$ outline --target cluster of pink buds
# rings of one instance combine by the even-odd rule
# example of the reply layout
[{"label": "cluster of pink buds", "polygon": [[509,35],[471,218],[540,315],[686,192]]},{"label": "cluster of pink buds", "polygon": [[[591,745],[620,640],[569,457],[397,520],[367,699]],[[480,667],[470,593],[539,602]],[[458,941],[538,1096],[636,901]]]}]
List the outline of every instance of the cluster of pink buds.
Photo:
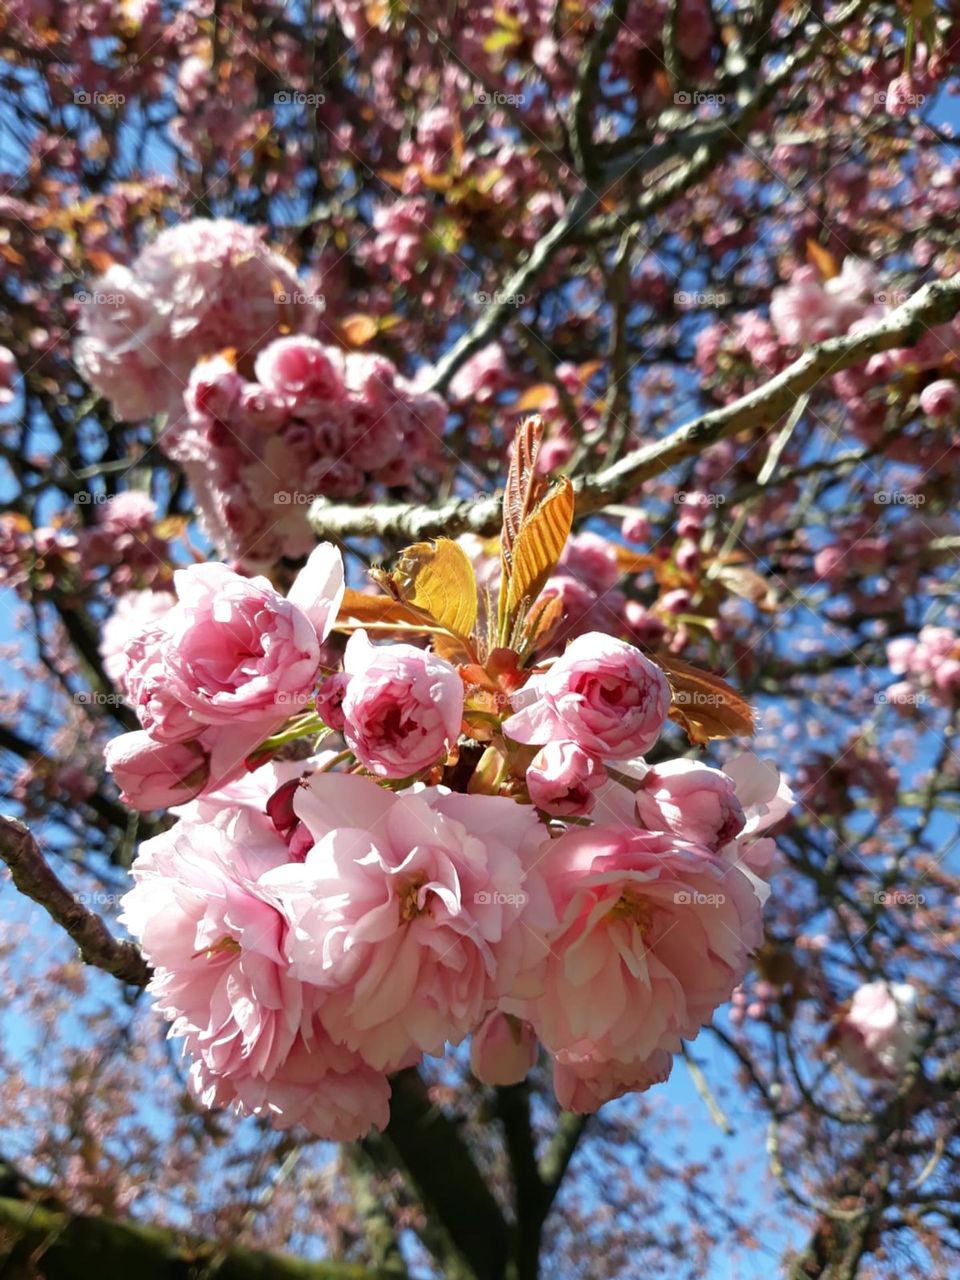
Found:
[{"label": "cluster of pink buds", "polygon": [[929,625],[922,628],[916,637],[898,637],[887,644],[887,659],[891,671],[902,678],[885,691],[886,700],[904,709],[915,707],[927,698],[940,705],[953,706],[960,693],[960,636],[950,627]]}]

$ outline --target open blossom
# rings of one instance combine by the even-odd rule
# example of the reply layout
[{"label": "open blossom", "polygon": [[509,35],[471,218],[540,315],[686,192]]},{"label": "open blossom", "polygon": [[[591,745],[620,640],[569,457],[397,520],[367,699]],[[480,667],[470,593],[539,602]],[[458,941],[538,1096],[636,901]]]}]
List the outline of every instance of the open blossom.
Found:
[{"label": "open blossom", "polygon": [[886,690],[887,701],[906,706],[915,705],[923,699],[918,690],[927,690],[935,702],[949,702],[960,695],[960,638],[950,627],[927,625],[920,629],[917,637],[897,637],[887,643],[887,659],[892,673],[909,677]]},{"label": "open blossom", "polygon": [[331,544],[316,549],[285,600],[265,578],[246,579],[219,564],[199,565],[175,573],[178,606],[163,622],[167,635],[163,655],[164,672],[176,696],[199,723],[223,724],[289,714],[301,708],[315,682],[320,662],[320,646],[335,618],[343,588],[342,566],[338,552]]},{"label": "open blossom", "polygon": [[743,829],[745,817],[733,780],[722,771],[690,760],[679,759],[666,762],[647,772],[636,795],[637,816],[640,826],[653,831],[669,831],[682,838],[700,843],[715,851],[734,838]]},{"label": "open blossom", "polygon": [[[463,711],[463,683],[455,668],[439,656],[407,644],[372,645],[364,632],[358,631],[349,639],[344,656],[344,670],[347,680],[340,709],[345,739],[363,766],[380,777],[407,778],[433,765],[445,755],[458,737]],[[335,709],[336,698],[329,700],[320,700]]]},{"label": "open blossom", "polygon": [[586,1040],[596,1060],[631,1064],[649,1058],[657,1049],[678,1052],[681,1038],[693,1038],[745,975],[749,954],[762,939],[761,904],[752,877],[699,845],[619,826],[573,829],[549,845],[539,863],[560,922],[550,937],[543,994],[530,1003],[529,1016],[542,1042],[555,1054],[576,1050]]},{"label": "open blossom", "polygon": [[131,640],[142,632],[149,624],[157,622],[167,614],[176,601],[171,592],[147,590],[126,592],[118,601],[116,607],[102,627],[99,648],[105,672],[113,684],[126,692],[126,679],[131,663],[125,647]]},{"label": "open blossom", "polygon": [[[292,714],[305,708],[319,675],[322,642],[333,625],[343,591],[343,569],[338,550],[327,543],[315,549],[284,600],[265,579],[246,579],[221,565],[196,565],[175,575],[178,603],[125,644],[123,685],[146,732],[126,735],[108,744],[108,762],[129,804],[142,810],[184,801],[200,787],[217,788],[242,772],[248,755]],[[161,799],[163,777],[171,798]]]},{"label": "open blossom", "polygon": [[521,1082],[536,1063],[538,1048],[536,1036],[530,1024],[509,1014],[496,1011],[489,1015],[471,1037],[470,1063],[473,1074],[487,1085],[507,1086]]},{"label": "open blossom", "polygon": [[[334,621],[343,591],[343,570],[338,550],[328,543],[316,548],[285,599],[263,578],[248,579],[219,564],[195,565],[174,575],[178,604],[164,616],[154,629],[131,641],[128,649],[146,648],[138,660],[135,685],[150,678],[157,684],[173,718],[179,721],[186,714],[197,726],[280,721],[303,707],[316,681],[321,658],[320,647]],[[164,715],[157,713],[146,726],[157,736],[164,736]],[[147,694],[141,690],[137,702],[147,703]]]},{"label": "open blossom", "polygon": [[320,1020],[321,995],[291,976],[284,947],[287,924],[270,891],[260,887],[264,873],[287,860],[287,847],[258,810],[263,796],[292,765],[268,766],[219,798],[215,813],[206,799],[188,807],[174,827],[142,845],[133,869],[136,884],[123,900],[123,919],[155,970],[149,988],[161,1013],[171,1022],[170,1035],[184,1038],[185,1049],[193,1058],[190,1083],[206,1106],[232,1104],[242,1113],[264,1116],[283,1129],[301,1123],[320,1137],[349,1141],[388,1121],[389,1086],[385,1077],[329,1037]]},{"label": "open blossom", "polygon": [[300,983],[290,976],[282,947],[286,922],[258,883],[264,873],[288,857],[285,844],[237,807],[215,822],[180,821],[174,828],[143,843],[133,868],[135,886],[123,899],[123,920],[156,971],[149,987],[159,1010],[172,1022],[171,1035],[186,1036],[189,1050],[203,1059],[210,1071],[220,1074],[242,1070],[261,1075],[272,1075],[292,1046],[304,1016],[304,994]]},{"label": "open blossom", "polygon": [[642,1092],[656,1084],[665,1082],[670,1075],[673,1063],[673,1054],[661,1049],[656,1050],[646,1059],[626,1063],[599,1059],[589,1052],[589,1046],[581,1046],[576,1050],[562,1051],[555,1059],[553,1081],[557,1101],[563,1109],[579,1114],[592,1114],[604,1104],[629,1092]]},{"label": "open blossom", "polygon": [[573,741],[586,751],[606,759],[627,759],[645,753],[656,741],[666,721],[671,693],[663,671],[632,646],[602,633],[590,632],[575,639],[544,675],[534,675],[511,700],[517,712],[504,722],[504,732],[518,742],[540,746],[559,738]]},{"label": "open blossom", "polygon": [[776,854],[775,840],[761,834],[782,820],[796,803],[796,796],[787,781],[771,761],[761,759],[752,752],[743,752],[726,763],[724,772],[734,783],[736,800],[743,813],[744,821],[741,831],[720,849],[725,861],[732,862],[764,880],[769,877]]},{"label": "open blossom", "polygon": [[584,816],[592,810],[595,799],[594,792],[605,782],[606,775],[602,763],[573,742],[558,741],[549,743],[540,750],[526,771],[526,783],[532,803],[546,812],[558,816]]},{"label": "open blossom", "polygon": [[441,1053],[445,1042],[457,1043],[473,1030],[502,997],[529,994],[543,950],[536,935],[553,917],[534,863],[545,833],[532,808],[498,797],[453,794],[442,788],[422,788],[394,794],[361,777],[318,773],[294,796],[294,809],[316,840],[302,864],[278,867],[263,877],[290,922],[287,949],[293,975],[324,989],[323,1020],[328,1031],[378,1069],[396,1069],[417,1060],[421,1053]]},{"label": "open blossom", "polygon": [[837,1029],[836,1038],[843,1058],[860,1074],[870,1078],[898,1077],[910,1060],[919,1038],[920,1028],[916,1014],[916,991],[911,984],[877,981],[860,986],[855,993],[848,1010]]},{"label": "open blossom", "polygon": [[196,498],[199,517],[209,536],[232,559],[246,566],[271,565],[281,556],[299,557],[308,553],[314,542],[302,494],[315,494],[343,500],[382,488],[408,485],[422,462],[436,475],[442,464],[436,448],[445,426],[446,408],[439,396],[418,390],[387,358],[340,350],[301,333],[278,338],[259,351],[254,367],[255,381],[248,381],[225,355],[195,365],[183,396],[185,413],[163,433],[160,444],[182,466]]},{"label": "open blossom", "polygon": [[354,1141],[367,1135],[372,1128],[384,1130],[389,1120],[390,1084],[385,1074],[369,1066],[356,1054],[333,1042],[319,1026],[308,1042],[300,1034],[280,1065],[270,1077],[243,1073],[227,1076],[210,1073],[201,1057],[193,1061],[188,1076],[189,1086],[205,1107],[232,1107],[239,1115],[253,1115],[270,1121],[274,1128],[287,1130],[299,1124],[318,1137],[335,1142]]}]

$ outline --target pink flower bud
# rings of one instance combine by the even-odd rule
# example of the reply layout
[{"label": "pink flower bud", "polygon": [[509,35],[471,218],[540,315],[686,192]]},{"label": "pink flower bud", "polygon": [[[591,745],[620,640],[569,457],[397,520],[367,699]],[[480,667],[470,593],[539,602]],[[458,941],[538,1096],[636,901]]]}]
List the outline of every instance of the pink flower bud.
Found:
[{"label": "pink flower bud", "polygon": [[651,528],[649,520],[644,513],[638,511],[623,518],[621,529],[621,535],[626,541],[641,544],[647,542],[651,534]]},{"label": "pink flower bud", "polygon": [[917,96],[914,92],[912,80],[909,75],[904,74],[895,78],[890,82],[886,91],[885,100],[887,110],[890,115],[897,117],[904,117],[909,112],[911,105],[917,104]]},{"label": "pink flower bud", "polygon": [[934,671],[933,677],[935,685],[939,692],[952,697],[960,691],[960,661],[955,658],[948,658],[941,661]]},{"label": "pink flower bud", "polygon": [[663,622],[638,601],[629,600],[624,603],[623,615],[624,620],[634,639],[642,645],[653,648],[661,642],[666,632]]},{"label": "pink flower bud", "polygon": [[196,742],[158,743],[144,731],[134,731],[111,740],[105,750],[106,765],[120,788],[122,801],[139,810],[154,810],[186,802],[201,792],[209,776],[209,762],[205,753]]},{"label": "pink flower bud", "polygon": [[700,550],[698,544],[689,538],[684,538],[677,546],[675,553],[675,561],[678,567],[682,572],[691,573],[696,570],[700,562]]},{"label": "pink flower bud", "polygon": [[573,442],[559,437],[551,437],[542,444],[538,458],[538,470],[544,474],[548,474],[566,465],[570,460],[573,454]]},{"label": "pink flower bud", "polygon": [[350,679],[342,704],[345,740],[366,769],[380,777],[403,778],[411,776],[441,761],[458,738],[463,710],[463,684],[457,670],[436,655],[407,644],[372,645],[363,630],[349,638],[343,664]]},{"label": "pink flower bud", "polygon": [[604,758],[627,759],[641,754],[655,743],[665,723],[670,702],[670,690],[663,672],[631,645],[598,632],[590,632],[575,639],[545,674],[535,676],[510,700],[518,712],[504,721],[504,732],[516,741],[539,746],[560,739],[576,742],[585,752]]},{"label": "pink flower bud", "polygon": [[953,379],[939,379],[925,386],[920,396],[920,405],[926,415],[935,419],[947,419],[960,415],[960,386]]},{"label": "pink flower bud", "polygon": [[678,759],[666,762],[649,771],[636,795],[636,808],[639,825],[653,831],[668,832],[717,850],[737,836],[745,825],[745,814],[736,794],[734,781],[721,771],[689,760]]},{"label": "pink flower bud", "polygon": [[476,1078],[489,1085],[505,1086],[520,1083],[536,1062],[538,1047],[535,1033],[529,1023],[504,1013],[494,1011],[472,1035],[470,1055],[471,1070]]},{"label": "pink flower bud", "polygon": [[679,517],[676,526],[678,537],[699,540],[703,530],[703,518],[700,512],[686,512]]},{"label": "pink flower bud", "polygon": [[256,359],[255,370],[257,380],[269,391],[285,397],[295,406],[318,402],[339,401],[345,395],[342,354],[335,347],[327,347],[315,339],[298,335],[278,339],[265,348]]},{"label": "pink flower bud", "polygon": [[538,808],[557,816],[584,816],[592,810],[595,799],[593,793],[605,780],[605,771],[601,761],[590,755],[574,742],[558,741],[544,745],[526,771],[526,781],[531,800]]},{"label": "pink flower bud", "polygon": [[690,593],[684,589],[680,588],[666,593],[660,598],[659,603],[661,609],[668,613],[680,614],[689,610],[691,603]]}]

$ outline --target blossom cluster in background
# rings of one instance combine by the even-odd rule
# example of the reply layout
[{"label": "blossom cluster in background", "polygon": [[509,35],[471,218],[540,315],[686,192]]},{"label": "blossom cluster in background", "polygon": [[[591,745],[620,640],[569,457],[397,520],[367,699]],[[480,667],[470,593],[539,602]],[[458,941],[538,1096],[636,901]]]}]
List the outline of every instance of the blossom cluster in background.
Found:
[{"label": "blossom cluster in background", "polygon": [[130,419],[167,415],[158,443],[167,455],[181,464],[191,486],[204,530],[225,556],[249,567],[269,566],[282,557],[306,556],[313,543],[306,517],[310,502],[316,497],[349,498],[385,490],[404,491],[413,485],[419,466],[429,461],[434,484],[443,464],[441,444],[447,409],[441,397],[418,390],[388,358],[347,351],[312,336],[323,328],[323,299],[286,259],[264,245],[262,232],[226,219],[194,219],[165,231],[128,266],[113,265],[93,285],[82,309],[76,359],[83,376],[108,399],[116,415]]}]

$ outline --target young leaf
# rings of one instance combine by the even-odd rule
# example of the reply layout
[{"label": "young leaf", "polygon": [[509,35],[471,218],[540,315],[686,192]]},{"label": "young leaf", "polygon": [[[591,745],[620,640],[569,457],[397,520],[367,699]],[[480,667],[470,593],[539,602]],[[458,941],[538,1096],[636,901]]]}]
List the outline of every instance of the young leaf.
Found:
[{"label": "young leaf", "polygon": [[657,654],[653,659],[664,671],[673,694],[669,716],[683,728],[692,742],[702,745],[713,739],[752,735],[755,729],[753,711],[748,702],[725,681],[719,677],[695,667],[671,655]]},{"label": "young leaf", "polygon": [[498,605],[498,633],[501,644],[505,642],[510,630],[508,605],[515,544],[525,520],[536,507],[544,488],[544,482],[536,470],[536,460],[543,434],[543,422],[539,415],[532,415],[520,422],[514,439],[504,495],[500,544],[501,564],[501,576]]},{"label": "young leaf", "polygon": [[806,241],[806,250],[808,263],[816,268],[823,280],[828,280],[837,276],[840,269],[834,256],[830,251],[823,247],[812,237],[808,237]]},{"label": "young leaf", "polygon": [[340,329],[344,340],[352,347],[360,347],[371,341],[378,331],[378,325],[376,320],[373,316],[361,313],[355,313],[345,317],[341,322]]},{"label": "young leaf", "polygon": [[564,616],[564,605],[562,596],[557,594],[547,597],[542,597],[533,603],[524,620],[520,639],[519,652],[524,661],[537,649],[545,647],[552,639]]},{"label": "young leaf", "polygon": [[535,507],[543,488],[543,481],[536,471],[536,460],[543,434],[543,422],[539,415],[533,414],[519,425],[514,439],[503,502],[503,515],[501,537],[501,558],[505,569],[509,570],[513,545],[525,518]]},{"label": "young leaf", "polygon": [[369,595],[347,588],[344,592],[338,617],[339,622],[351,622],[361,625],[370,624],[387,625],[392,624],[402,628],[423,625],[432,621],[424,612],[400,600],[384,596]]},{"label": "young leaf", "polygon": [[420,542],[407,547],[401,554],[392,579],[401,599],[428,613],[440,625],[460,637],[470,637],[476,620],[478,605],[477,584],[471,562],[462,547],[451,539],[441,538],[434,542]]},{"label": "young leaf", "polygon": [[563,477],[524,521],[512,549],[512,567],[507,595],[507,613],[512,617],[525,598],[529,603],[534,600],[553,571],[562,553],[572,526],[575,498],[572,484],[568,477]]},{"label": "young leaf", "polygon": [[651,554],[634,552],[623,546],[617,545],[615,549],[617,557],[618,568],[622,574],[638,574],[648,570],[655,569],[662,563],[659,558]]},{"label": "young leaf", "polygon": [[372,596],[346,589],[337,620],[337,630],[350,631],[362,628],[375,632],[429,637],[435,652],[449,661],[471,661],[475,657],[473,644],[469,637],[454,634],[445,626],[437,621],[429,611],[391,595]]}]

